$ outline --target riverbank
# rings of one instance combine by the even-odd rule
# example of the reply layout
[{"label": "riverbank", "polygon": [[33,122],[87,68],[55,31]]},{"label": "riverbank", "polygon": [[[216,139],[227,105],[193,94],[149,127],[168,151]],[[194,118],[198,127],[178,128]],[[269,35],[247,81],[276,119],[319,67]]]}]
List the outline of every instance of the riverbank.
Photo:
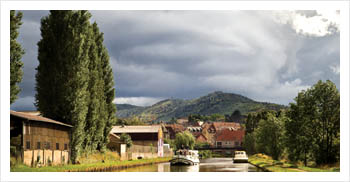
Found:
[{"label": "riverbank", "polygon": [[17,165],[11,168],[11,172],[98,172],[111,171],[113,170],[126,168],[139,166],[159,163],[166,162],[168,162],[171,158],[167,157],[165,158],[143,159],[127,161],[114,161],[102,162],[87,164],[76,164],[74,165],[72,164],[60,166],[48,166],[33,168],[35,167],[29,167],[22,164]]},{"label": "riverbank", "polygon": [[316,168],[318,167],[307,167],[300,165],[292,164],[285,162],[280,161],[271,159],[271,157],[261,154],[254,154],[256,155],[249,156],[248,162],[253,165],[263,170],[263,171],[272,172],[339,172],[340,170],[339,166],[333,167],[327,167],[327,166],[320,168],[322,167]]}]

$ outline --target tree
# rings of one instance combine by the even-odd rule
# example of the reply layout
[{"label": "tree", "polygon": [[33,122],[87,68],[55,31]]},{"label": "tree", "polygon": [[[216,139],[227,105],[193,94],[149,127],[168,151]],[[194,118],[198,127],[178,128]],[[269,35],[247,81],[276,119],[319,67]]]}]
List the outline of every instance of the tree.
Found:
[{"label": "tree", "polygon": [[255,133],[247,133],[244,137],[243,146],[248,154],[255,154],[256,152],[256,148]]},{"label": "tree", "polygon": [[10,104],[12,104],[17,98],[18,93],[19,95],[20,89],[18,85],[17,85],[22,79],[23,73],[22,69],[23,65],[21,59],[24,53],[25,53],[21,46],[17,41],[16,38],[17,40],[19,34],[18,30],[20,26],[22,24],[21,20],[23,15],[21,11],[16,14],[15,10],[11,10],[10,13]]},{"label": "tree", "polygon": [[129,148],[133,145],[132,139],[131,139],[130,135],[126,134],[127,133],[122,133],[120,137],[120,139],[125,145],[126,143],[126,147]]},{"label": "tree", "polygon": [[181,133],[177,133],[175,137],[175,144],[177,149],[193,149],[195,144],[195,139],[193,135],[188,131],[185,131]]},{"label": "tree", "polygon": [[273,114],[268,112],[266,120],[261,120],[258,127],[255,132],[256,140],[256,147],[258,152],[268,154],[266,155],[271,155],[273,159],[278,160],[281,154],[282,154],[283,148],[282,138],[283,136],[283,125],[282,121]]},{"label": "tree", "polygon": [[[334,83],[328,80],[325,82],[320,81],[305,91],[301,91],[295,99],[296,103],[291,103],[289,114],[290,119],[286,124],[286,135],[288,135],[286,140],[287,144],[296,143],[295,145],[287,147],[291,157],[296,160],[303,158],[306,166],[307,162],[307,156],[313,157],[317,164],[325,164],[335,162],[339,160],[340,146],[339,139],[340,141],[340,95]],[[292,148],[294,146],[297,148]]]},{"label": "tree", "polygon": [[239,122],[240,123],[242,119],[242,117],[241,113],[237,108],[231,115],[229,118],[230,122]]},{"label": "tree", "polygon": [[109,64],[109,58],[107,50],[103,44],[103,33],[100,32],[96,23],[90,24],[90,20],[91,14],[87,11],[50,11],[49,15],[41,20],[41,34],[42,38],[38,43],[39,51],[38,55],[39,65],[37,68],[36,81],[37,81],[36,88],[37,92],[36,97],[36,106],[44,116],[73,125],[71,138],[72,160],[74,162],[82,151],[90,151],[97,150],[104,151],[108,142],[108,137],[111,127],[116,121],[115,114],[116,110],[115,106],[112,102],[114,98],[114,86],[112,69]]}]

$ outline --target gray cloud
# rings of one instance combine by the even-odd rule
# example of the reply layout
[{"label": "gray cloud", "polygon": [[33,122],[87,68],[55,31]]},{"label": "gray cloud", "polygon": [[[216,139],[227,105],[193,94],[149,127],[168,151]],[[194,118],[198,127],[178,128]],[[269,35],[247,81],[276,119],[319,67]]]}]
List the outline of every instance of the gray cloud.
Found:
[{"label": "gray cloud", "polygon": [[[104,34],[106,47],[108,48],[114,73],[116,86],[116,96],[122,98],[123,102],[130,98],[192,98],[201,96],[217,90],[241,94],[257,100],[287,104],[296,96],[297,92],[310,86],[320,79],[324,80],[329,79],[336,83],[339,88],[339,51],[339,32],[335,31],[331,34],[314,37],[298,33],[292,24],[281,21],[276,21],[276,16],[284,18],[280,12],[262,11],[92,11],[92,20],[97,22],[101,30]],[[40,38],[40,17],[48,12],[30,12],[24,11],[24,17],[28,14],[21,29],[21,39],[27,52],[24,59],[26,76],[21,84],[22,90],[20,97],[34,96],[35,74],[34,69],[37,65],[36,43]],[[314,11],[303,11],[298,13],[311,18],[315,16]],[[290,20],[289,12],[284,12]],[[144,99],[138,102],[145,104]]]}]

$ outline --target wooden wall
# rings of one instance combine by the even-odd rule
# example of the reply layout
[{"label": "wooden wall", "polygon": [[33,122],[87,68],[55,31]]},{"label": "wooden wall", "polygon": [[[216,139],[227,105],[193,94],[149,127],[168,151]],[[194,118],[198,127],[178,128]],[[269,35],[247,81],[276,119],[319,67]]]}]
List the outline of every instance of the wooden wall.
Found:
[{"label": "wooden wall", "polygon": [[[39,122],[35,122],[31,121],[29,122],[24,122],[23,127],[23,138],[24,150],[35,150],[39,149],[60,150],[64,150],[69,151],[69,143],[70,139],[69,132],[70,128],[68,127],[63,126],[51,123]],[[38,148],[38,142],[40,142],[40,146]],[[58,143],[58,148],[56,148],[56,143]],[[66,150],[65,148],[65,143],[67,146]],[[28,143],[29,141],[29,145],[27,145]]]}]

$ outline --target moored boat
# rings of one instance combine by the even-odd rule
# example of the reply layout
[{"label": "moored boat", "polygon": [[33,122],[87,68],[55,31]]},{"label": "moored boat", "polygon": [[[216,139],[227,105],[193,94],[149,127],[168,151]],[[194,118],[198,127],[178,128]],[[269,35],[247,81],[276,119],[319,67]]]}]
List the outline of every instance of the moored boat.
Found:
[{"label": "moored boat", "polygon": [[174,156],[170,161],[171,165],[194,165],[199,164],[200,160],[199,162],[198,151],[196,150],[188,150],[184,149],[186,150],[180,150],[176,151],[176,152]]},{"label": "moored boat", "polygon": [[234,164],[235,163],[247,163],[248,161],[248,157],[245,151],[235,151],[233,159]]}]

